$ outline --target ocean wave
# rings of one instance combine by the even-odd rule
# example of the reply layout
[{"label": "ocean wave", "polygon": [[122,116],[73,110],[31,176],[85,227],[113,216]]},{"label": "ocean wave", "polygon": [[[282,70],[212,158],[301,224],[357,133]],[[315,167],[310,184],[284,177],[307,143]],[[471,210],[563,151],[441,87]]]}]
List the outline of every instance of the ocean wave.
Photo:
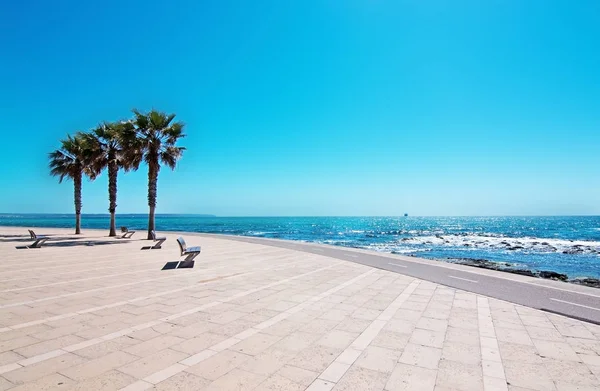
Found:
[{"label": "ocean wave", "polygon": [[600,241],[591,241],[526,237],[514,238],[499,236],[468,235],[444,235],[408,237],[400,239],[397,244],[407,246],[428,246],[459,247],[465,249],[473,248],[476,249],[497,249],[509,251],[532,251],[546,253],[553,253],[576,254],[584,253],[589,254],[600,254]]}]

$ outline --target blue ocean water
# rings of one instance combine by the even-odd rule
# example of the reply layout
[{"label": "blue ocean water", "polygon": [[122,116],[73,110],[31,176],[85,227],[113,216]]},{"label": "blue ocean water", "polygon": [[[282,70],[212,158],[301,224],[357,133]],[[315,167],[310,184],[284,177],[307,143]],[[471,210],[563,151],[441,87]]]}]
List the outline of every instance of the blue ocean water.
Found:
[{"label": "blue ocean water", "polygon": [[[551,270],[567,274],[570,278],[583,277],[600,278],[600,216],[570,217],[204,217],[192,215],[157,215],[156,222],[158,231],[183,231],[238,235],[296,240],[359,248],[377,251],[403,254],[451,262],[460,259],[479,259],[507,263],[516,268],[525,268],[533,270]],[[74,215],[4,214],[0,216],[0,226],[59,227],[63,228],[74,227]],[[118,215],[117,220],[118,226],[127,226],[131,229],[143,230],[147,225],[147,215]],[[82,215],[82,228],[108,228],[108,215]]]}]

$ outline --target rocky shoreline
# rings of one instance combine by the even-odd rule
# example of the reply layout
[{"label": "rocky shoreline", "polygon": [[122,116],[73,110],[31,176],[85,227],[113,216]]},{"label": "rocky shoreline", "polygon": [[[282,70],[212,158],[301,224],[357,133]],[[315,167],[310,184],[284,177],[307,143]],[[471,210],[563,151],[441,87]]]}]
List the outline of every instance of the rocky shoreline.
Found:
[{"label": "rocky shoreline", "polygon": [[488,260],[482,259],[456,258],[446,258],[450,262],[468,266],[517,274],[533,277],[560,281],[597,288],[600,288],[600,279],[587,277],[588,278],[569,278],[568,275],[551,271],[538,271],[520,268],[516,268],[513,264],[507,263],[493,262]]}]

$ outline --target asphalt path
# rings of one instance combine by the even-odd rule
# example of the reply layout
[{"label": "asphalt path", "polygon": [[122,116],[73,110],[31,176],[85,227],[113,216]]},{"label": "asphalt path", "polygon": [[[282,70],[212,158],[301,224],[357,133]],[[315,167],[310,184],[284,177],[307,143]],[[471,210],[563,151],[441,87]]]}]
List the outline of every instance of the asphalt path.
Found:
[{"label": "asphalt path", "polygon": [[203,234],[211,237],[272,246],[321,255],[362,264],[390,271],[455,288],[566,316],[600,325],[600,289],[585,288],[566,283],[553,284],[553,287],[539,285],[544,279],[523,278],[512,278],[504,272],[493,271],[479,272],[479,269],[466,266],[461,268],[451,267],[444,262],[411,260],[406,257],[391,257],[374,252],[368,253],[348,248],[300,242],[249,237]]}]

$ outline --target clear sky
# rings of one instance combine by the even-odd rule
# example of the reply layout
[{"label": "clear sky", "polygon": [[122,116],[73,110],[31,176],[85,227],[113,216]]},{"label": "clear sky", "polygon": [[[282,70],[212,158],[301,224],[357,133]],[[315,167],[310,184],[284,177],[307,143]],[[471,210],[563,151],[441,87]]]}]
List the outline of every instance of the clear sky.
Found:
[{"label": "clear sky", "polygon": [[[72,182],[60,184],[48,175],[47,155],[67,133],[90,129],[100,121],[127,118],[132,108],[174,111],[186,125],[185,154],[175,172],[160,171],[157,213],[205,213],[228,216],[257,215],[412,215],[600,214],[600,2],[596,0],[563,1],[543,0],[447,0],[242,1],[72,0],[42,1],[4,1],[0,6],[0,109],[2,142],[0,146],[0,212],[40,212],[73,213]],[[146,166],[136,173],[120,175],[117,213],[146,213]],[[92,183],[84,182],[83,213],[106,213],[108,208],[107,179],[105,174]]]}]

